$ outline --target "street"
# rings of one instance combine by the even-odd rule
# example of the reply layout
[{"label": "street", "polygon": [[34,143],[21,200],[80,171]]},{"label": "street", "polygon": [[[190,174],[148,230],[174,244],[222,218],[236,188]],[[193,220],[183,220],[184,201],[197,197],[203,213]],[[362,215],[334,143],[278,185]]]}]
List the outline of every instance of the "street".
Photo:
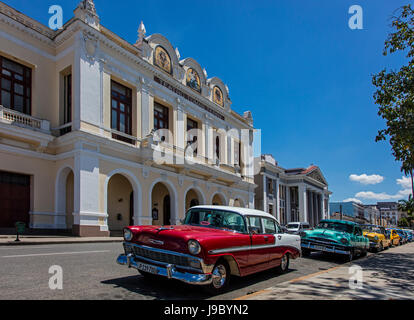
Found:
[{"label": "street", "polygon": [[[324,272],[332,268],[345,264],[338,258],[318,254],[314,254],[309,258],[301,258],[291,262],[290,272],[279,276],[273,269],[244,278],[233,277],[228,291],[224,294],[212,297],[198,287],[164,279],[150,281],[141,276],[136,270],[117,265],[115,261],[122,248],[122,243],[91,243],[89,244],[69,244],[10,247],[6,246],[0,247],[0,299],[5,300],[17,299],[52,300],[58,299],[71,300],[150,300],[154,299],[167,300],[202,300],[206,299],[223,300],[231,300],[255,293],[271,287],[276,287],[291,280],[300,279],[313,274]],[[49,268],[55,265],[62,267],[63,273],[63,290],[50,290],[49,285],[49,279],[54,275],[49,273]],[[364,265],[364,261],[373,261],[378,258],[369,253],[369,259],[359,259],[354,262]],[[398,260],[388,258],[387,263],[399,264]],[[385,251],[389,253],[396,248]]]}]

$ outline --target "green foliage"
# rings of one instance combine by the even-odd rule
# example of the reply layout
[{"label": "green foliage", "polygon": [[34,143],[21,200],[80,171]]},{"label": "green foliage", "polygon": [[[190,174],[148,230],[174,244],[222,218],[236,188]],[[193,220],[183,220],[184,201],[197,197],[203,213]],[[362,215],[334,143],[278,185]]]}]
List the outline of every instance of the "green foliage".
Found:
[{"label": "green foliage", "polygon": [[386,55],[401,51],[406,53],[407,65],[403,66],[397,71],[393,70],[389,71],[385,69],[373,76],[372,82],[377,89],[374,95],[375,102],[379,107],[378,115],[382,117],[386,122],[386,128],[379,131],[376,140],[377,142],[389,139],[395,159],[402,162],[401,171],[408,175],[413,179],[414,159],[414,11],[409,4],[401,8],[399,16],[393,18],[392,27],[397,30],[390,34],[386,41],[383,54]]},{"label": "green foliage", "polygon": [[400,227],[405,228],[410,226],[409,222],[408,222],[407,218],[404,217],[400,219],[398,223],[398,227]]},{"label": "green foliage", "polygon": [[414,212],[414,198],[410,195],[408,199],[409,200],[400,200],[398,206],[398,210],[404,212],[406,212],[409,216],[413,216]]}]

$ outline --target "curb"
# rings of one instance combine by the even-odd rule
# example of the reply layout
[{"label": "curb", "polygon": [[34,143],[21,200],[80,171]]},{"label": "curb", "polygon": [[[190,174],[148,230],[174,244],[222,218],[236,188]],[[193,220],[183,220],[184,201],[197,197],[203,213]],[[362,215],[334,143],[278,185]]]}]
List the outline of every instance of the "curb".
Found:
[{"label": "curb", "polygon": [[21,246],[40,245],[44,245],[65,244],[76,244],[97,243],[120,243],[124,241],[125,240],[108,240],[82,241],[83,240],[76,241],[72,241],[68,240],[70,241],[55,241],[35,242],[26,241],[24,242],[15,242],[13,241],[5,243],[0,243],[0,247],[9,246]]}]

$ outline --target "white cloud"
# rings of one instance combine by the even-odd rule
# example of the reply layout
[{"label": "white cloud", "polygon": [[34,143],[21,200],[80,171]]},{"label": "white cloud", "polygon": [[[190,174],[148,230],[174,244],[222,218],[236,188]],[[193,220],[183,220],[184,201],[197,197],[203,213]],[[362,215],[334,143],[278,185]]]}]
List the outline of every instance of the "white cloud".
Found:
[{"label": "white cloud", "polygon": [[411,189],[412,184],[411,183],[411,178],[405,177],[404,176],[400,179],[397,179],[397,184],[404,188],[405,189]]},{"label": "white cloud", "polygon": [[347,199],[346,199],[342,202],[353,202],[361,204],[362,204],[364,203],[360,200],[355,198],[349,198]]},{"label": "white cloud", "polygon": [[357,199],[358,198],[374,200],[378,200],[382,201],[387,200],[391,200],[400,199],[405,197],[399,194],[395,195],[390,195],[386,193],[376,193],[369,191],[365,191],[367,192],[360,192],[356,194]]},{"label": "white cloud", "polygon": [[381,183],[384,181],[384,177],[383,177],[379,175],[370,175],[364,174],[360,175],[352,174],[349,178],[351,181],[358,182],[365,185],[373,185]]},{"label": "white cloud", "polygon": [[[412,193],[411,186],[411,178],[405,177],[404,176],[400,179],[396,179],[396,183],[403,188],[396,194],[392,195],[393,194],[388,194],[384,192],[380,193],[376,193],[371,191],[366,191],[357,193],[354,197],[361,199],[365,199],[381,201],[394,201],[398,200],[405,199]],[[352,180],[352,176],[358,177],[362,177],[365,175],[357,176],[353,175],[349,178]],[[383,181],[383,179],[385,178],[381,177]],[[352,181],[357,181],[356,179]]]}]

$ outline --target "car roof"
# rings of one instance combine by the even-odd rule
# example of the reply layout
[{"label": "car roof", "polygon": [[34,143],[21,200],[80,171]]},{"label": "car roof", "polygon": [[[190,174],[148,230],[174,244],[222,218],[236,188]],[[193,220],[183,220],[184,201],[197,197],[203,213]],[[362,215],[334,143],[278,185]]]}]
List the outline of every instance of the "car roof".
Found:
[{"label": "car roof", "polygon": [[258,216],[268,218],[270,218],[274,220],[278,220],[275,217],[268,213],[259,210],[247,208],[234,207],[226,206],[203,205],[202,205],[201,206],[197,206],[190,208],[193,209],[213,209],[218,210],[229,211],[237,213],[243,216]]},{"label": "car roof", "polygon": [[334,222],[346,224],[354,226],[355,225],[360,225],[354,222],[342,220],[329,219],[325,219],[320,221],[321,223],[324,222]]}]

